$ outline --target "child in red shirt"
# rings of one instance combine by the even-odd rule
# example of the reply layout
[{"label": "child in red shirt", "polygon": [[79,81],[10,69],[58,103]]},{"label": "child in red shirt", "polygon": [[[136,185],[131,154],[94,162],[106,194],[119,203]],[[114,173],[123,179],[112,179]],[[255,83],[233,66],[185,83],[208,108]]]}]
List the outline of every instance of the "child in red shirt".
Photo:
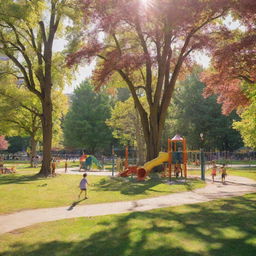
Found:
[{"label": "child in red shirt", "polygon": [[212,182],[214,182],[214,179],[217,173],[217,166],[215,165],[213,165],[211,173],[212,178]]}]

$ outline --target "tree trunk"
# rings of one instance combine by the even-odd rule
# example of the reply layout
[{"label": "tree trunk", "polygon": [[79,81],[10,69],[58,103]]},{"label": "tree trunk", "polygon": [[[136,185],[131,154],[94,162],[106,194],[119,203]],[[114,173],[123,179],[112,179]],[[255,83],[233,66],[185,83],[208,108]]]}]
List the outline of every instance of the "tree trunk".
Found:
[{"label": "tree trunk", "polygon": [[37,143],[35,139],[35,137],[32,133],[30,140],[31,148],[31,152],[30,159],[31,167],[33,167],[33,163],[32,159],[36,156],[36,143]]},{"label": "tree trunk", "polygon": [[158,112],[159,114],[158,108],[152,108],[150,112],[149,119],[149,121],[147,117],[140,115],[142,121],[144,138],[146,143],[146,161],[149,161],[157,157],[159,153],[161,145],[161,139],[163,131],[164,125],[161,120],[160,121]]},{"label": "tree trunk", "polygon": [[53,127],[52,120],[52,108],[51,93],[49,89],[48,93],[45,93],[45,98],[42,102],[42,108],[43,112],[42,117],[42,122],[43,142],[43,156],[42,165],[39,174],[40,175],[48,177],[51,173],[51,159],[52,135],[52,125]]},{"label": "tree trunk", "polygon": [[136,108],[135,109],[135,116],[136,116],[134,124],[135,128],[135,133],[137,145],[138,152],[137,154],[138,158],[138,162],[137,165],[143,165],[145,161],[145,149],[146,149],[144,136],[142,131],[141,128],[141,123],[140,119],[139,114]]}]

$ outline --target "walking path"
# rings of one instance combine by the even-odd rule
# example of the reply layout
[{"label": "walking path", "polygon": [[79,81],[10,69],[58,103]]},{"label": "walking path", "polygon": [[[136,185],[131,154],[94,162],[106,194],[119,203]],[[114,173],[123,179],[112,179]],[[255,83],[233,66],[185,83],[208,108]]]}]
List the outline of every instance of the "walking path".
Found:
[{"label": "walking path", "polygon": [[[93,173],[93,175],[99,175],[110,176],[112,175],[112,171],[106,170],[100,170],[94,169],[96,170],[87,171],[89,173]],[[66,174],[80,174],[86,171],[84,171],[84,169],[81,173],[79,170],[79,167],[68,167],[67,170]],[[256,165],[244,165],[240,164],[238,165],[228,164],[227,166],[230,168],[249,168],[256,167]],[[188,166],[188,170],[199,170],[202,168],[199,166]],[[65,173],[65,168],[60,168],[56,169],[57,174],[58,173]],[[207,170],[213,165],[205,165],[205,169]],[[116,175],[116,172],[114,172],[114,175]]]},{"label": "walking path", "polygon": [[95,216],[124,213],[136,211],[145,211],[154,209],[187,204],[192,204],[209,201],[217,199],[243,195],[249,193],[256,192],[256,181],[247,178],[231,176],[228,176],[228,181],[226,184],[222,184],[218,179],[213,185],[208,178],[206,187],[189,192],[175,193],[163,196],[152,198],[130,201],[108,203],[89,205],[84,205],[78,206],[78,202],[74,202],[71,206],[20,211],[12,214],[0,215],[0,234],[11,231],[38,223],[78,217],[86,217]]}]

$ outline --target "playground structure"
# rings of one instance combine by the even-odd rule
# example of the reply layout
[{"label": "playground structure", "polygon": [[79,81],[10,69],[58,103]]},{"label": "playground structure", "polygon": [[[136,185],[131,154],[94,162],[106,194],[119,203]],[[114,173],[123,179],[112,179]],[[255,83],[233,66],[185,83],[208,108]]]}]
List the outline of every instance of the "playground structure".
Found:
[{"label": "playground structure", "polygon": [[[180,173],[182,177],[184,173],[185,178],[187,178],[187,155],[186,140],[179,135],[175,135],[172,139],[168,139],[168,152],[159,152],[158,157],[150,161],[145,163],[142,167],[134,166],[128,166],[128,149],[126,149],[126,153],[125,170],[119,173],[119,176],[124,177],[130,176],[131,174],[137,175],[137,180],[144,180],[153,168],[165,163],[168,163],[168,175],[171,180],[172,172],[177,178]],[[165,170],[163,176],[166,176]]]},{"label": "playground structure", "polygon": [[82,169],[87,171],[91,170],[92,165],[95,164],[98,169],[103,169],[103,166],[102,165],[95,156],[91,155],[89,155],[83,154],[80,158],[80,170],[82,170]]}]

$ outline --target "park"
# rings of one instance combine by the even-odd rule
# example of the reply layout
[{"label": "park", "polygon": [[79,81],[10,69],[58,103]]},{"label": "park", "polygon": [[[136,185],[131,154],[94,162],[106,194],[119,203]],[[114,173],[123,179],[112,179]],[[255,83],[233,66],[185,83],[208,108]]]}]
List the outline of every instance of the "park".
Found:
[{"label": "park", "polygon": [[256,86],[256,2],[251,0],[16,0],[0,1],[0,239],[0,255],[7,256],[37,255],[146,256],[152,255],[177,256],[254,256],[256,251]]}]

